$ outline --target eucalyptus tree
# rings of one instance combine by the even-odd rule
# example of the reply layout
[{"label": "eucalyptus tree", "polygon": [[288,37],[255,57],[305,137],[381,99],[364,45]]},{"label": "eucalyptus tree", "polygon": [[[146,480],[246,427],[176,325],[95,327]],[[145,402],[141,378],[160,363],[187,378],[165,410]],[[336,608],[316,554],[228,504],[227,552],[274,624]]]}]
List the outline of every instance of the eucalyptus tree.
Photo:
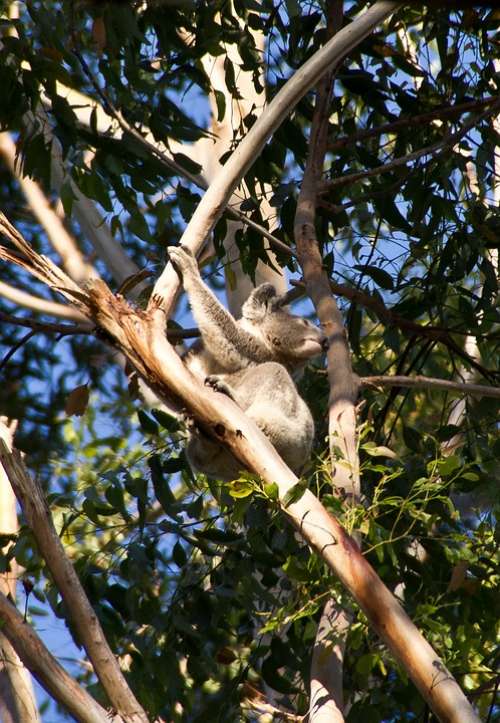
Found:
[{"label": "eucalyptus tree", "polygon": [[[2,477],[4,579],[16,574],[19,615],[3,596],[0,607],[6,638],[0,638],[4,658],[9,644],[57,702],[79,720],[105,720],[110,705],[117,720],[237,720],[263,714],[324,720],[412,720],[432,714],[443,720],[478,720],[453,678],[482,718],[491,715],[497,685],[494,635],[498,560],[493,490],[498,478],[498,249],[499,211],[497,11],[492,9],[354,2],[144,2],[23,2],[5,5],[0,52],[0,197],[5,241],[0,288],[3,351],[0,414],[16,421],[14,445],[25,453],[24,462],[2,451],[4,466],[22,507],[18,530],[8,481]],[[227,401],[213,401],[212,391],[192,388],[161,339],[141,351],[131,343],[126,313],[140,326],[148,316],[168,315],[167,338],[176,345],[194,336],[175,272],[167,264],[167,247],[180,241],[197,251],[203,275],[236,314],[253,285],[266,280],[289,292],[296,309],[321,323],[331,342],[327,357],[306,370],[298,386],[316,418],[316,447],[299,482],[293,480],[263,441]],[[137,395],[131,367],[208,428],[216,420],[245,433],[227,441],[248,470],[228,484],[193,475],[185,459],[183,424],[160,410],[147,410]],[[64,621],[88,662],[70,679],[37,640],[41,603]],[[104,297],[123,321],[123,330],[101,320]],[[24,720],[18,702],[11,705],[11,720]],[[318,513],[318,535],[303,521]],[[46,254],[61,270],[46,266],[37,254]],[[119,295],[109,302],[101,282]],[[168,368],[154,370],[155,359],[164,358]],[[25,605],[32,628],[21,621]],[[0,679],[8,686],[8,664]]]}]

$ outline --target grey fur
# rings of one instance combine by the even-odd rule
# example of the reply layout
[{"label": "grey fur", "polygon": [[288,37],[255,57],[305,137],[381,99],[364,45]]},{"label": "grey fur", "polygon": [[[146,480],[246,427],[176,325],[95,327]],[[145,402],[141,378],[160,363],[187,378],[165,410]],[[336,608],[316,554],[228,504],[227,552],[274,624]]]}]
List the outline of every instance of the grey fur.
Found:
[{"label": "grey fur", "polygon": [[[223,307],[201,278],[195,258],[185,247],[170,247],[169,254],[171,261],[182,276],[184,288],[188,295],[193,314],[201,333],[201,342],[194,345],[185,358],[188,367],[208,384],[233,399],[268,437],[284,460],[294,472],[299,473],[310,454],[314,433],[314,423],[308,407],[300,396],[291,375],[300,373],[308,360],[322,352],[325,340],[323,332],[305,319],[292,315],[283,305],[283,297],[278,296],[273,286],[267,283],[261,285],[253,291],[243,306],[241,319],[237,320]],[[230,452],[192,426],[186,452],[191,465],[194,469],[221,480],[230,480],[238,477],[241,465]]]}]

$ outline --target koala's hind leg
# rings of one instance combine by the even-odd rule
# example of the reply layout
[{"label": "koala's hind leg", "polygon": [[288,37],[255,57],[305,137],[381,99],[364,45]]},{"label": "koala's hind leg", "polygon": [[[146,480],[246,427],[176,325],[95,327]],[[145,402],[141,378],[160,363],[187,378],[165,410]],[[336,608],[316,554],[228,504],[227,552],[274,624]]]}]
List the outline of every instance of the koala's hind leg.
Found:
[{"label": "koala's hind leg", "polygon": [[188,443],[186,447],[186,456],[193,471],[202,473],[207,475],[208,477],[222,481],[230,481],[238,478],[243,465],[237,461],[231,452],[215,441],[210,438],[194,426],[190,431],[190,435]]},{"label": "koala's hind leg", "polygon": [[248,416],[254,421],[275,447],[282,458],[295,473],[299,473],[308,459],[311,451],[314,434],[314,423],[310,412],[305,402],[300,396],[292,379],[284,367],[273,361],[248,369],[236,388],[237,399]]}]

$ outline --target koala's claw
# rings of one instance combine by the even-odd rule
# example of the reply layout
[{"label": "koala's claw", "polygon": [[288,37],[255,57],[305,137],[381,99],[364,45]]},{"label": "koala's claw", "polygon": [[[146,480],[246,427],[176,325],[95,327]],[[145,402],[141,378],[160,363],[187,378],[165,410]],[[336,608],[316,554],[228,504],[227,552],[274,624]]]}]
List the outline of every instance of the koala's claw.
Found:
[{"label": "koala's claw", "polygon": [[234,400],[234,396],[231,388],[225,381],[221,380],[219,376],[214,374],[215,375],[210,375],[205,378],[205,385],[211,387],[215,391],[224,394]]},{"label": "koala's claw", "polygon": [[194,429],[195,425],[195,422],[193,417],[185,408],[181,413],[181,420],[184,425],[188,431]]},{"label": "koala's claw", "polygon": [[198,267],[196,259],[189,248],[181,246],[172,246],[167,248],[167,252],[170,260],[177,271],[184,275],[189,272],[197,274],[198,272]]}]

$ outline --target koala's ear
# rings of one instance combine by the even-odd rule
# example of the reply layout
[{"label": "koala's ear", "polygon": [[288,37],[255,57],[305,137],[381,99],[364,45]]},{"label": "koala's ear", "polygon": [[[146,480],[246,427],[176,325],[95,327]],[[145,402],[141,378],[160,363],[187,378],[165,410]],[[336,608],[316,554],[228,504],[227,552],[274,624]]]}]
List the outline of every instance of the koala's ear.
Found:
[{"label": "koala's ear", "polygon": [[242,307],[242,314],[243,318],[254,321],[262,319],[274,306],[275,301],[277,298],[275,287],[269,283],[263,283],[256,288],[250,295]]}]

